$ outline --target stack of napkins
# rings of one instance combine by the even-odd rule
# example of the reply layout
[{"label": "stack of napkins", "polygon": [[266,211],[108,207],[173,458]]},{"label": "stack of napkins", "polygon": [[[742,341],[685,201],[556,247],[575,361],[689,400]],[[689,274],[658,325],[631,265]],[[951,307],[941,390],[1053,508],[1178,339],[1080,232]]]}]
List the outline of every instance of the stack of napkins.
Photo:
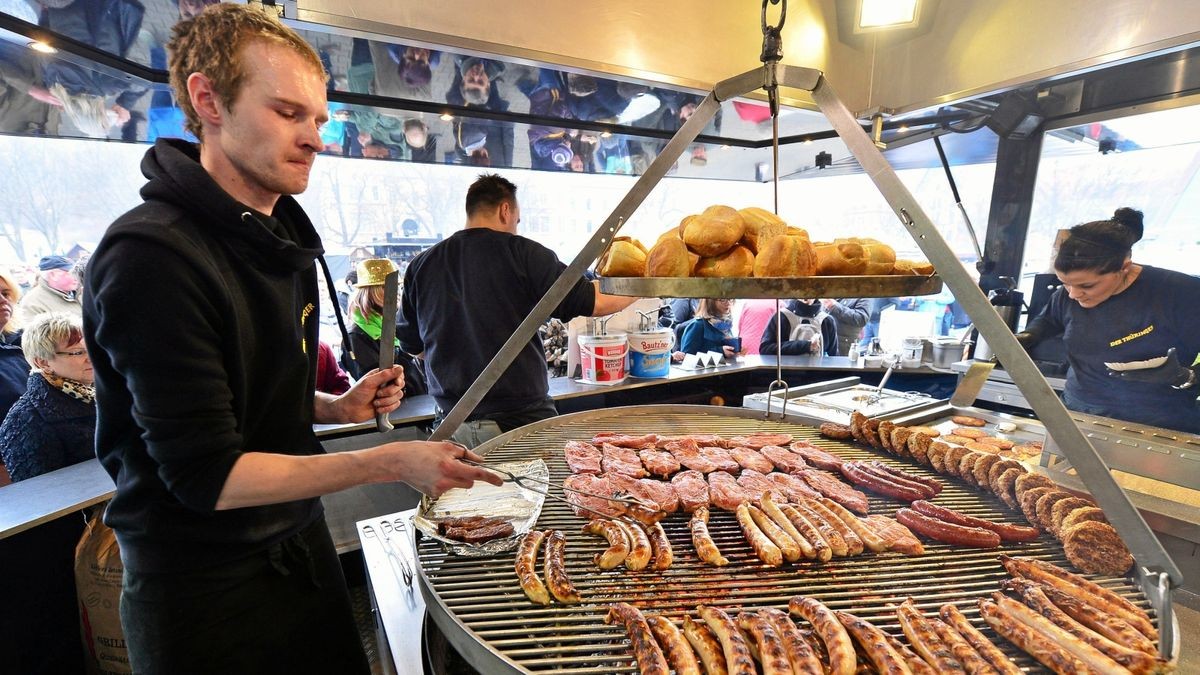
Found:
[{"label": "stack of napkins", "polygon": [[683,362],[678,366],[683,369],[696,370],[727,364],[727,360],[722,352],[709,351],[696,354],[691,354],[685,355]]}]

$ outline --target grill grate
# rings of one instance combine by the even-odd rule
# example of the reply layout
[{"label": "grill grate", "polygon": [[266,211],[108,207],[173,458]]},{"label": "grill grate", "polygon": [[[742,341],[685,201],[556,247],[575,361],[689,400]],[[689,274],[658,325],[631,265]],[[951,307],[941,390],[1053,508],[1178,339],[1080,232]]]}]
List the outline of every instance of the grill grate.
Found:
[{"label": "grill grate", "polygon": [[[449,640],[483,672],[637,673],[623,628],[602,623],[609,602],[628,601],[649,614],[663,614],[677,621],[703,603],[731,611],[772,606],[785,610],[790,597],[799,594],[816,597],[833,609],[850,611],[894,635],[903,637],[894,614],[888,607],[911,596],[924,613],[935,613],[942,604],[952,603],[1019,664],[1037,672],[1040,665],[995,635],[980,617],[974,601],[996,590],[1007,575],[996,556],[1001,552],[1038,558],[1069,568],[1060,544],[1047,534],[1033,542],[986,551],[927,542],[925,556],[868,553],[823,564],[804,560],[777,568],[764,568],[744,539],[733,514],[713,508],[708,529],[731,565],[720,569],[700,563],[692,547],[686,513],[673,513],[662,522],[676,554],[673,566],[665,571],[598,570],[591,559],[607,545],[601,538],[579,533],[585,520],[574,515],[566,504],[547,498],[536,527],[562,529],[567,536],[566,571],[584,598],[584,605],[538,607],[525,598],[513,570],[515,552],[482,558],[460,558],[446,553],[435,541],[424,539],[417,544],[424,589],[430,610]],[[585,440],[602,431],[673,434],[712,433],[730,436],[755,432],[783,432],[812,441],[846,459],[883,459],[915,473],[939,478],[946,485],[936,502],[971,515],[1000,522],[1022,522],[1022,518],[995,497],[951,477],[937,476],[930,469],[852,444],[820,438],[813,427],[761,420],[761,414],[739,409],[669,406],[643,406],[576,413],[533,426],[492,450],[481,449],[492,462],[543,458],[550,468],[552,481],[560,482],[569,475],[562,451],[567,440]],[[1141,593],[1124,578],[1093,578],[1147,609]],[[871,513],[892,516],[902,503],[867,492]]]}]

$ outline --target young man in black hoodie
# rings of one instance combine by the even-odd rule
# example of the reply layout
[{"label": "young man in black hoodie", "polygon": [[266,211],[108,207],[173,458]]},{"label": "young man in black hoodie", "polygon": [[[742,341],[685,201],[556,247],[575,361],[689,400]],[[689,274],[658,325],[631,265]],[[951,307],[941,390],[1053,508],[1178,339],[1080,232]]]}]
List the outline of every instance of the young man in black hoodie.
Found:
[{"label": "young man in black hoodie", "polygon": [[145,673],[369,672],[318,496],[359,484],[403,480],[430,495],[495,477],[456,460],[473,454],[447,443],[391,443],[358,452],[323,454],[312,424],[363,421],[398,408],[403,382],[401,369],[372,372],[341,397],[313,393],[318,349],[316,259],[322,252],[320,238],[292,195],[305,190],[314,156],[322,147],[318,129],[327,118],[324,72],[316,53],[291,30],[248,6],[220,4],[176,26],[169,47],[171,84],[200,145],[162,139],[147,153],[141,168],[150,181],[141,189],[145,202],[112,224],[91,260],[84,317],[87,346],[95,367],[98,406],[97,455],[118,486],[104,519],[116,532],[126,570],[120,612],[133,669]]}]

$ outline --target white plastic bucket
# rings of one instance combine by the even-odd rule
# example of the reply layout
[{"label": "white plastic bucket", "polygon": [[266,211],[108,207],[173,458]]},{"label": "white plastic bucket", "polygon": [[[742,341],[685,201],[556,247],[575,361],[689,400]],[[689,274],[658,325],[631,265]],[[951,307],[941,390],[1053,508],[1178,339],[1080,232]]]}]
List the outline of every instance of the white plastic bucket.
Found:
[{"label": "white plastic bucket", "polygon": [[907,337],[902,339],[901,367],[906,368],[915,368],[921,365],[924,348],[924,340],[920,337]]},{"label": "white plastic bucket", "polygon": [[630,353],[630,376],[638,378],[655,378],[666,377],[669,373],[671,358],[671,351],[674,345],[674,331],[668,328],[657,330],[631,333],[628,338]]},{"label": "white plastic bucket", "polygon": [[609,384],[621,382],[626,378],[626,358],[628,347],[627,334],[619,333],[605,336],[579,335],[580,356],[582,375],[581,380],[586,383]]}]

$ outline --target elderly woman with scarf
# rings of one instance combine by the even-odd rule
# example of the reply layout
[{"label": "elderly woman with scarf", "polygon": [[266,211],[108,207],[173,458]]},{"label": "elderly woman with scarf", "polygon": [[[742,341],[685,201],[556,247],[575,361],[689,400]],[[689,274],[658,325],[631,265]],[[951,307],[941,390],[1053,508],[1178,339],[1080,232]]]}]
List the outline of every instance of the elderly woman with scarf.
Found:
[{"label": "elderly woman with scarf", "polygon": [[[380,342],[383,324],[384,280],[387,274],[398,269],[389,259],[369,259],[360,262],[357,267],[357,281],[348,303],[350,317],[353,324],[349,331],[350,345],[343,349],[342,366],[352,376],[359,379],[379,366]],[[427,394],[427,387],[422,363],[401,350],[397,339],[394,344],[395,354],[395,364],[404,366],[405,376],[405,393],[406,397]],[[351,359],[350,350],[354,353]]]},{"label": "elderly woman with scarf", "polygon": [[93,458],[96,418],[92,366],[83,342],[79,316],[54,312],[37,316],[23,333],[24,356],[32,368],[25,392],[12,407],[0,428],[0,453],[14,483]]},{"label": "elderly woman with scarf", "polygon": [[726,357],[732,357],[741,350],[741,339],[732,335],[732,299],[702,299],[695,318],[688,322],[682,332],[680,350],[688,355],[703,352],[723,352]]}]

